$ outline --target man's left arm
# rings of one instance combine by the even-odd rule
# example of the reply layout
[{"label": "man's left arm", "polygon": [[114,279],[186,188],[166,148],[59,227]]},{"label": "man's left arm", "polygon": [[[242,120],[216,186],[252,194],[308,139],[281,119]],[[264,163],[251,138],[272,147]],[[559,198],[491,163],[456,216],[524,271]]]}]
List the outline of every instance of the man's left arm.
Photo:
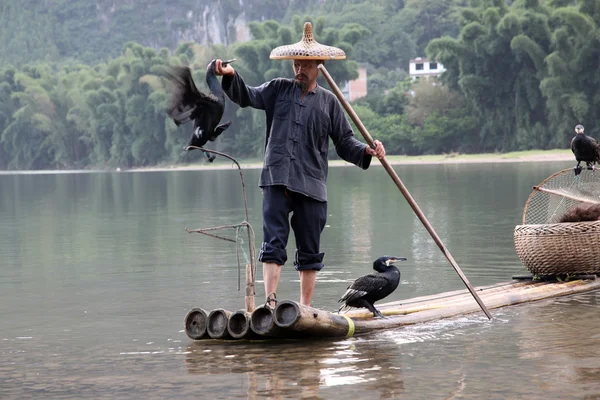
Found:
[{"label": "man's left arm", "polygon": [[348,120],[337,100],[332,107],[330,116],[332,125],[330,136],[334,143],[337,153],[341,158],[358,166],[366,170],[370,165],[373,155],[382,158],[385,154],[385,150],[380,141],[374,141],[377,149],[371,149],[368,145],[357,140],[355,136]]}]

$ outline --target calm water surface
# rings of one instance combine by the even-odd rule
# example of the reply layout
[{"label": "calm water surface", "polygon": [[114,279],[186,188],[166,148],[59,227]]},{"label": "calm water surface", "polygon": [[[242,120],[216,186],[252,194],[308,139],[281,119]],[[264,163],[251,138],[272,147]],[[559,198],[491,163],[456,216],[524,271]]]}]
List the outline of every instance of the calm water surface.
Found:
[{"label": "calm water surface", "polygon": [[[244,214],[238,173],[234,170],[221,171],[15,175],[0,175],[0,398],[199,398],[203,399],[304,398],[500,399],[511,398],[544,399],[600,399],[600,339],[599,294],[595,292],[495,310],[492,323],[481,313],[348,339],[259,343],[190,341],[183,331],[183,317],[192,307],[242,309],[245,293],[237,290],[238,274],[234,244],[185,231],[185,227],[201,228],[242,222]],[[333,310],[350,281],[370,271],[372,260],[382,255],[404,256],[401,286],[387,299],[391,301],[465,288],[381,166],[363,172],[357,168],[330,169],[328,219],[322,242],[327,267],[319,274],[313,306]],[[512,235],[532,186],[572,163],[513,163],[507,164],[403,166],[395,168],[472,284],[478,286],[509,280],[512,275],[526,273],[514,251]],[[251,222],[261,241],[261,194],[256,185],[259,171],[245,170]],[[277,297],[298,300],[299,287],[297,273],[286,264]],[[261,281],[257,289],[257,303],[265,296]],[[235,239],[234,229],[221,233]]]}]

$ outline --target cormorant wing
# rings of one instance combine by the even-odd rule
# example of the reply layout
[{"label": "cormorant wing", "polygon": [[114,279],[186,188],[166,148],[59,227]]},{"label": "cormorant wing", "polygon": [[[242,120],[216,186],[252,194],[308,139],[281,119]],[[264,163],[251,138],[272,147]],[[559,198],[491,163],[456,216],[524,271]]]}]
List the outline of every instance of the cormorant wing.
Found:
[{"label": "cormorant wing", "polygon": [[389,281],[385,276],[378,274],[369,274],[359,278],[350,286],[342,297],[338,302],[350,302],[354,300],[359,299],[370,293],[374,293],[380,290],[387,285]]},{"label": "cormorant wing", "polygon": [[591,146],[594,148],[594,152],[596,153],[596,160],[600,159],[600,145],[596,139],[592,137],[589,137]]},{"label": "cormorant wing", "polygon": [[206,94],[197,89],[192,77],[191,70],[187,67],[175,66],[165,70],[165,75],[172,84],[173,88],[171,95],[170,105],[167,114],[179,124],[184,123],[196,118],[205,111],[209,113],[215,113],[222,112],[223,107],[215,96],[211,94]]},{"label": "cormorant wing", "polygon": [[577,158],[586,161],[600,161],[600,145],[596,139],[590,136],[584,135],[578,142],[572,143],[572,149]]}]

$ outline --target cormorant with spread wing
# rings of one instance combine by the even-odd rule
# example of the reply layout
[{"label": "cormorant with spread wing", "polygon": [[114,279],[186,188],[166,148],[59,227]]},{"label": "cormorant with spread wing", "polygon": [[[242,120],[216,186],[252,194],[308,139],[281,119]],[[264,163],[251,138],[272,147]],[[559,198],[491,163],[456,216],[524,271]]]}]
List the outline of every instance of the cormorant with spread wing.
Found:
[{"label": "cormorant with spread wing", "polygon": [[377,259],[373,264],[373,269],[378,273],[369,274],[358,278],[353,284],[349,286],[346,292],[338,302],[344,303],[337,312],[346,310],[352,307],[369,309],[374,315],[383,318],[383,316],[374,306],[375,302],[386,297],[396,289],[400,281],[400,271],[392,264],[397,261],[404,261],[407,259],[403,257],[384,256]]},{"label": "cormorant with spread wing", "polygon": [[585,162],[589,170],[595,170],[595,162],[600,162],[600,146],[597,141],[593,138],[584,134],[584,127],[579,123],[575,128],[576,135],[571,141],[571,149],[574,154],[577,161],[577,165],[574,169],[576,176],[580,174],[582,170],[580,163]]},{"label": "cormorant with spread wing", "polygon": [[[231,121],[218,125],[223,115],[225,104],[225,96],[215,73],[215,59],[207,66],[206,81],[210,90],[210,94],[206,94],[199,91],[195,84],[189,67],[175,66],[164,72],[167,77],[173,84],[173,88],[168,114],[178,126],[192,120],[194,124],[194,130],[186,147],[188,146],[203,147],[209,140],[213,141],[226,129],[230,126]],[[227,65],[236,59],[223,61],[223,65]],[[215,157],[205,153],[211,163]]]}]

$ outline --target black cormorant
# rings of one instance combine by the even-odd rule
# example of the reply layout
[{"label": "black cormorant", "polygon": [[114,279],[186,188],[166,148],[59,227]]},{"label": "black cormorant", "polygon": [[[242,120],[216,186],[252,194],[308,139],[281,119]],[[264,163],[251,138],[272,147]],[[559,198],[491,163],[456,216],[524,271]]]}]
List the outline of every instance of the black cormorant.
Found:
[{"label": "black cormorant", "polygon": [[[209,140],[213,141],[226,129],[230,126],[231,121],[218,125],[223,115],[225,104],[225,96],[220,83],[215,74],[215,66],[216,62],[214,59],[207,67],[206,80],[211,94],[206,94],[199,91],[195,84],[189,67],[175,66],[164,72],[173,85],[168,113],[177,126],[194,120],[194,129],[187,146],[203,147]],[[205,152],[205,153],[211,163],[215,157]],[[229,65],[234,60],[223,61],[223,66]]]},{"label": "black cormorant", "polygon": [[595,162],[600,162],[600,146],[597,141],[593,138],[584,134],[584,127],[579,123],[575,128],[576,134],[571,141],[571,149],[574,154],[577,161],[577,165],[574,169],[576,176],[580,174],[582,170],[580,163],[585,162],[589,170],[595,170]]},{"label": "black cormorant", "polygon": [[376,316],[383,318],[383,316],[374,306],[375,302],[384,298],[393,292],[397,287],[400,281],[400,271],[392,264],[397,261],[403,261],[407,259],[402,257],[383,256],[377,259],[373,264],[373,269],[378,273],[369,274],[358,278],[353,284],[349,286],[346,292],[338,302],[343,303],[338,312],[348,309],[352,307],[359,308],[367,308]]}]

